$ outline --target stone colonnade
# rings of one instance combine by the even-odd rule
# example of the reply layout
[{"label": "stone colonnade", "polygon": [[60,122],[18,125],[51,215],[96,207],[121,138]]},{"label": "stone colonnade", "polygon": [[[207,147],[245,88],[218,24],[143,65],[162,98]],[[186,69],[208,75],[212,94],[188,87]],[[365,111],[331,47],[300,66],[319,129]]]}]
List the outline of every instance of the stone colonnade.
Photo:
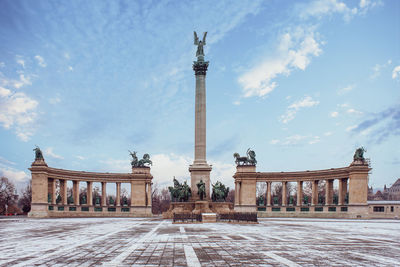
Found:
[{"label": "stone colonnade", "polygon": [[[53,168],[48,167],[44,160],[37,160],[31,165],[32,181],[32,207],[29,216],[34,217],[67,217],[71,216],[78,217],[83,216],[87,217],[96,216],[151,216],[151,191],[152,177],[149,167],[132,168],[132,173],[100,173],[73,171]],[[131,192],[130,205],[121,205],[121,183],[128,183],[131,187]],[[107,203],[107,184],[114,183],[116,187],[116,195],[115,204]],[[99,203],[93,203],[93,182],[101,182],[101,198]],[[79,182],[86,182],[86,203],[81,203],[79,195],[80,192],[79,187]],[[72,201],[68,201],[67,186],[67,181],[72,181]],[[59,181],[61,202],[57,203],[56,187],[57,181]]]},{"label": "stone colonnade", "polygon": [[[253,212],[257,211],[256,198],[256,186],[257,182],[266,182],[266,200],[264,212],[289,212],[293,213],[316,212],[346,212],[351,217],[357,216],[368,213],[367,203],[368,175],[370,169],[367,163],[362,161],[354,161],[349,167],[312,171],[290,172],[256,172],[256,166],[247,165],[241,166],[237,166],[237,171],[234,176],[235,182],[235,211]],[[282,184],[282,201],[280,205],[271,202],[272,197],[271,192],[273,183],[277,182]],[[287,182],[293,182],[297,183],[297,201],[289,206],[287,196]],[[312,186],[311,205],[311,211],[308,204],[304,204],[303,193],[303,182],[311,182]],[[318,202],[318,183],[325,180],[325,205],[321,206]],[[334,203],[333,199],[334,193],[333,184],[336,179],[339,185],[338,190],[338,204]],[[346,204],[346,195],[348,195],[348,200]],[[339,206],[337,210],[335,206]]]}]

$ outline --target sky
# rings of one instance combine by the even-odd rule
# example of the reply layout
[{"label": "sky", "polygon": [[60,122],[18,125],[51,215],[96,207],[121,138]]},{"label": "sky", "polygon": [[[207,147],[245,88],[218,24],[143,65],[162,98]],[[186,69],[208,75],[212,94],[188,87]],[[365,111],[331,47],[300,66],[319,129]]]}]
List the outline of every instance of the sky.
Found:
[{"label": "sky", "polygon": [[257,1],[39,1],[0,0],[0,174],[11,179],[20,187],[30,180],[29,168],[34,159],[33,148],[37,145],[42,149],[46,162],[50,167],[74,170],[104,172],[130,172],[130,156],[128,150],[137,151],[139,156],[149,152],[152,162],[153,182],[160,187],[170,185],[174,176],[182,181],[191,177],[188,168],[194,158],[194,123],[195,79],[192,64],[195,59],[196,47],[193,43],[193,31],[208,32],[204,58],[210,62],[206,78],[207,96],[207,160],[213,167],[210,178],[214,184],[218,179],[232,188],[235,169],[233,153],[243,154],[251,147],[257,154],[257,171],[301,171],[345,167],[351,164],[355,148],[366,147],[365,157],[370,158],[372,170],[369,177],[369,184],[374,187],[393,184],[400,175],[400,1],[371,0]]}]

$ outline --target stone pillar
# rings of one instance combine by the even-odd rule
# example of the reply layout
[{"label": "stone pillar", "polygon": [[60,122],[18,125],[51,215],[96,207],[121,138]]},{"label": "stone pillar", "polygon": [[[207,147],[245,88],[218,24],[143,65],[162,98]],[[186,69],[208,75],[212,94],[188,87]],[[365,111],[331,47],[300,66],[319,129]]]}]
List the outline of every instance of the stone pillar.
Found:
[{"label": "stone pillar", "polygon": [[74,204],[76,205],[80,205],[79,194],[79,181],[73,181],[73,194]]},{"label": "stone pillar", "polygon": [[240,196],[241,192],[240,193],[241,182],[236,182],[237,187],[235,189],[235,195],[236,193],[235,202],[238,206],[239,205],[241,204],[240,200]]},{"label": "stone pillar", "polygon": [[368,174],[370,169],[367,163],[363,161],[359,162],[354,162],[350,165],[349,182],[349,204],[353,205],[367,205],[368,187]]},{"label": "stone pillar", "polygon": [[31,210],[28,215],[30,217],[48,217],[48,199],[49,187],[48,182],[49,184],[48,173],[48,167],[44,160],[45,159],[36,159],[32,164],[30,169],[32,177],[32,195]]},{"label": "stone pillar", "polygon": [[287,182],[285,181],[283,182],[282,183],[282,206],[286,206],[287,202]]},{"label": "stone pillar", "polygon": [[121,192],[121,184],[122,183],[118,182],[116,184],[116,206],[120,206],[120,202],[121,202],[120,198]]},{"label": "stone pillar", "polygon": [[62,200],[62,204],[65,205],[67,205],[68,204],[67,199],[67,180],[63,179],[64,180],[60,180],[60,192]]},{"label": "stone pillar", "polygon": [[49,194],[51,199],[50,204],[56,204],[56,179],[52,178],[48,178],[48,194]]},{"label": "stone pillar", "polygon": [[101,205],[103,206],[107,206],[107,202],[106,201],[107,197],[106,192],[106,187],[107,183],[105,182],[101,182],[102,186],[102,190]]},{"label": "stone pillar", "polygon": [[297,204],[298,206],[302,206],[303,204],[303,181],[297,181]]},{"label": "stone pillar", "polygon": [[87,204],[90,206],[94,205],[93,204],[93,191],[91,190],[93,190],[92,186],[93,188],[93,183],[88,181],[87,184]]},{"label": "stone pillar", "polygon": [[312,192],[311,205],[314,206],[318,204],[318,180],[314,180],[313,182],[312,180]]},{"label": "stone pillar", "polygon": [[195,71],[196,81],[195,106],[195,143],[194,160],[193,164],[189,166],[189,171],[191,174],[191,180],[192,200],[199,200],[199,196],[197,192],[197,185],[201,180],[205,183],[206,191],[206,200],[210,200],[210,178],[211,166],[207,164],[206,157],[206,74],[209,63],[199,59],[193,63],[193,70]]},{"label": "stone pillar", "polygon": [[272,182],[267,182],[267,189],[266,200],[266,204],[267,206],[271,206],[271,188]]},{"label": "stone pillar", "polygon": [[332,205],[333,203],[333,184],[334,180],[330,179],[328,179],[327,181],[326,179],[325,192],[325,205]]},{"label": "stone pillar", "polygon": [[151,207],[152,205],[152,195],[151,182],[148,182],[147,185],[147,206]]},{"label": "stone pillar", "polygon": [[342,190],[343,188],[343,195],[342,193],[343,199],[343,205],[347,204],[346,203],[345,199],[348,191],[347,189],[348,187],[348,179],[346,178],[344,179],[343,180],[343,185]]},{"label": "stone pillar", "polygon": [[344,205],[344,197],[345,197],[343,193],[344,191],[343,186],[344,188],[343,181],[345,179],[339,179],[338,197],[338,205]]},{"label": "stone pillar", "polygon": [[131,196],[130,205],[133,206],[134,204],[134,191],[135,187],[134,189],[134,184],[132,180],[131,182]]}]

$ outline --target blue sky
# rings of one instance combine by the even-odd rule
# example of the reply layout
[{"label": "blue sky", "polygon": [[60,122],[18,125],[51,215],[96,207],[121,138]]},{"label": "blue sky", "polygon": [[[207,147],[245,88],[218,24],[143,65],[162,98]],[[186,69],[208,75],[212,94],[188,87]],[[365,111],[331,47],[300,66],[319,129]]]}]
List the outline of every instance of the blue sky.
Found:
[{"label": "blue sky", "polygon": [[232,187],[235,168],[233,152],[244,153],[250,147],[256,151],[259,171],[288,171],[322,169],[349,166],[356,147],[365,146],[373,167],[369,183],[375,187],[393,183],[400,175],[400,24],[400,1],[347,1],[333,0],[319,1],[30,1],[0,0],[0,173],[22,185],[30,178],[29,167],[34,158],[33,147],[40,146],[50,167],[89,171],[130,172],[128,149],[150,154],[154,163],[152,170],[154,180],[160,187],[171,183],[173,175],[182,180],[189,177],[188,166],[193,160],[194,138],[194,93],[195,79],[192,67],[196,49],[193,43],[193,30],[199,32],[208,31],[205,54],[210,63],[207,75],[207,159],[213,166],[212,181],[221,180]]}]

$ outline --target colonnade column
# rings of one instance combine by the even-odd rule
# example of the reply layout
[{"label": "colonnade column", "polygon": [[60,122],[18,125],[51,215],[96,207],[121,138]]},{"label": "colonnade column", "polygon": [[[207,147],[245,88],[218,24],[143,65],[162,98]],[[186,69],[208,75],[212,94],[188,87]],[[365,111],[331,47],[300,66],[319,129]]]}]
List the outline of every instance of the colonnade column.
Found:
[{"label": "colonnade column", "polygon": [[87,184],[87,204],[90,206],[94,205],[93,204],[92,189],[93,183],[88,181]]},{"label": "colonnade column", "polygon": [[65,205],[67,205],[67,180],[60,180],[60,192],[62,200],[62,204]]},{"label": "colonnade column", "polygon": [[131,184],[131,199],[130,203],[132,203],[129,205],[133,206],[134,200],[133,191],[134,193],[134,185],[132,181]]},{"label": "colonnade column", "polygon": [[313,182],[312,180],[312,194],[311,205],[314,206],[318,204],[318,182],[319,182],[318,180],[314,180]]},{"label": "colonnade column", "polygon": [[102,206],[106,206],[107,205],[106,198],[106,184],[108,183],[104,182],[101,182],[102,186],[102,191],[101,204]]},{"label": "colonnade column", "polygon": [[235,203],[236,205],[240,205],[240,182],[236,182],[235,193]]},{"label": "colonnade column", "polygon": [[339,188],[338,205],[344,205],[345,203],[345,198],[347,191],[347,179],[345,178],[341,179],[339,179]]},{"label": "colonnade column", "polygon": [[267,195],[266,193],[267,202],[266,200],[267,206],[271,206],[271,188],[272,182],[267,182]]},{"label": "colonnade column", "polygon": [[326,180],[325,195],[325,205],[332,205],[333,203],[333,184],[334,180],[330,179],[328,180]]},{"label": "colonnade column", "polygon": [[286,206],[287,202],[287,182],[285,181],[283,182],[282,183],[282,206]]},{"label": "colonnade column", "polygon": [[76,205],[80,205],[79,196],[79,181],[73,181],[73,196],[74,204]]},{"label": "colonnade column", "polygon": [[116,206],[120,206],[120,201],[121,203],[120,199],[121,191],[121,184],[122,183],[118,182],[116,184]]},{"label": "colonnade column", "polygon": [[297,181],[297,206],[301,206],[303,201],[303,181]]},{"label": "colonnade column", "polygon": [[51,201],[50,203],[52,204],[56,204],[56,179],[52,178],[48,178],[48,195],[50,195]]}]

